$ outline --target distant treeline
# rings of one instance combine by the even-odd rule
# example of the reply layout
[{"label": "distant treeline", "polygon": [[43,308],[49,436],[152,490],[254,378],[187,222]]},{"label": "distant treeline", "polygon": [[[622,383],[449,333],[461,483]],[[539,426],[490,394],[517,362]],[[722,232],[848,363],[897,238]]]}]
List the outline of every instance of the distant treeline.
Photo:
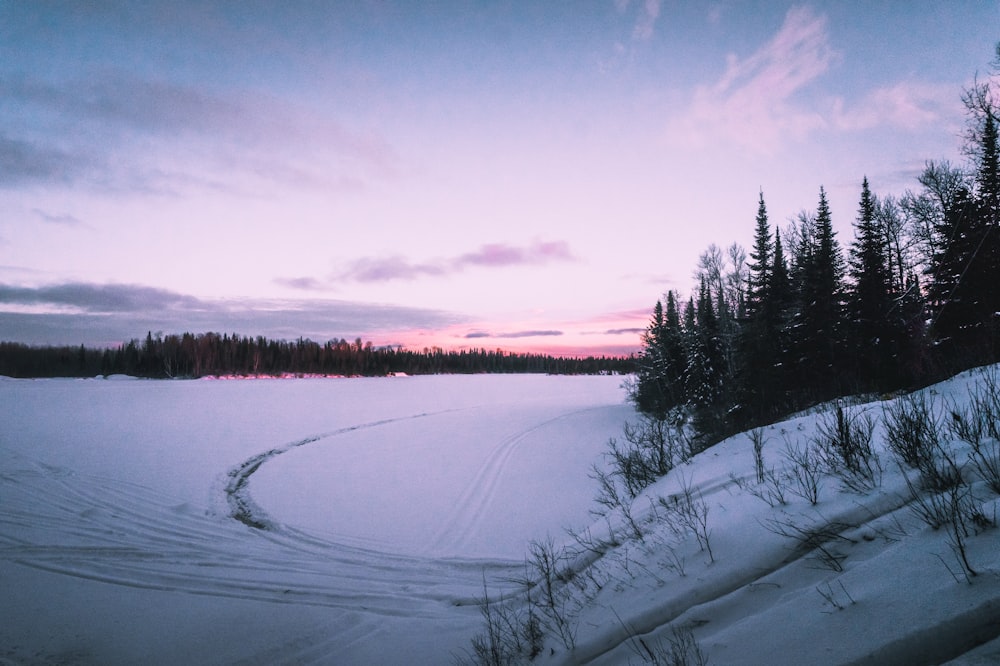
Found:
[{"label": "distant treeline", "polygon": [[263,376],[300,375],[384,376],[394,373],[419,374],[523,373],[572,374],[626,374],[634,370],[634,357],[609,357],[563,358],[540,354],[479,349],[452,351],[435,348],[413,351],[400,347],[376,347],[359,339],[352,343],[342,339],[320,343],[307,339],[289,341],[208,332],[201,334],[153,336],[150,332],[143,341],[135,339],[116,348],[100,349],[70,346],[31,346],[14,342],[0,342],[0,375],[19,378],[40,377],[88,377],[116,374],[150,378],[197,378],[207,376]]}]

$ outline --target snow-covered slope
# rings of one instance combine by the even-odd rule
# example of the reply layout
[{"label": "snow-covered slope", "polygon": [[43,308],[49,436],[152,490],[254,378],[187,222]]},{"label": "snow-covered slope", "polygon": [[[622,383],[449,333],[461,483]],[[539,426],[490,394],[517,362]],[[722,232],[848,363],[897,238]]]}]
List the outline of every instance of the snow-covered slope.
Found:
[{"label": "snow-covered slope", "polygon": [[[794,481],[758,484],[752,441],[748,434],[732,437],[673,470],[633,502],[632,515],[645,532],[642,539],[630,538],[588,566],[587,580],[572,590],[578,633],[574,648],[551,655],[551,662],[580,664],[675,663],[663,658],[692,637],[709,664],[875,664],[1000,663],[1000,532],[996,528],[998,496],[967,463],[968,445],[946,435],[941,444],[963,470],[968,500],[994,525],[970,523],[962,539],[973,574],[962,566],[951,529],[944,525],[935,531],[920,517],[902,469],[885,445],[884,415],[894,400],[851,406],[845,413],[874,420],[873,447],[883,470],[870,489],[847,490],[837,476],[823,475],[816,505],[791,492]],[[793,467],[783,453],[789,445],[802,449],[817,437],[817,427],[832,422],[832,414],[819,412],[765,427],[764,469],[778,479]],[[980,391],[983,371],[971,371],[922,392],[946,426],[952,408],[966,409],[971,391]],[[686,489],[707,510],[706,533],[712,554],[689,531],[679,534],[659,498],[683,497]],[[920,485],[916,472],[905,472],[914,486]],[[689,644],[685,655],[695,663],[695,651]],[[993,442],[988,445],[995,457],[1000,448]]]},{"label": "snow-covered slope", "polygon": [[[523,620],[526,615],[524,580],[537,572],[523,564],[531,542],[551,545],[563,573],[554,591],[565,623],[562,640],[551,621],[536,663],[640,664],[685,636],[714,664],[996,663],[1000,654],[1000,529],[982,528],[962,540],[975,577],[964,571],[946,527],[934,531],[917,516],[903,473],[884,448],[883,401],[849,408],[879,421],[872,440],[884,470],[880,482],[864,492],[845,491],[835,477],[824,476],[816,505],[786,491],[782,502],[762,502],[749,435],[735,436],[674,469],[631,505],[642,539],[621,528],[616,515],[593,523],[595,483],[587,474],[626,419],[635,418],[615,377],[474,376],[377,379],[215,382],[1,381],[0,389],[0,663],[440,664],[469,653],[471,639],[483,630],[480,601],[485,590]],[[765,428],[764,465],[780,477],[790,467],[783,450],[812,442],[825,415],[812,413]],[[925,391],[940,405],[962,406],[983,375],[976,370]],[[706,543],[678,526],[670,511],[685,491],[705,513]],[[997,496],[971,469],[964,470],[970,493],[987,518],[996,514]],[[615,530],[618,545],[585,550],[563,530],[568,527],[598,542]],[[961,465],[967,457],[964,443],[944,442]]]}]

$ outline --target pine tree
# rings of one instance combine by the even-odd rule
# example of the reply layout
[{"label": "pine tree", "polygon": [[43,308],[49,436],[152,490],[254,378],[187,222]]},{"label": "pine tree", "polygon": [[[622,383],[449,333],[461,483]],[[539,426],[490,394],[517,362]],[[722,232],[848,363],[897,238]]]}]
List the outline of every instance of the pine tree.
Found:
[{"label": "pine tree", "polygon": [[669,411],[685,401],[685,374],[687,366],[684,345],[684,334],[682,330],[674,292],[668,291],[665,311],[661,300],[656,301],[649,326],[643,336],[643,350],[639,357],[636,381],[630,396],[639,411],[661,419],[666,418]]},{"label": "pine tree", "polygon": [[1000,224],[1000,147],[998,147],[998,135],[997,122],[992,109],[985,115],[984,126],[981,136],[981,146],[979,152],[979,162],[976,174],[976,187],[980,208],[980,212],[986,223],[995,226]]},{"label": "pine tree", "polygon": [[839,364],[844,353],[844,343],[842,335],[844,262],[832,225],[832,219],[824,190],[821,186],[819,202],[810,237],[804,238],[797,261],[800,281],[798,286],[796,319],[793,323],[794,346],[801,386],[812,390],[816,397],[827,397],[840,391],[841,376]]},{"label": "pine tree", "polygon": [[722,356],[718,320],[713,308],[711,294],[704,279],[700,286],[697,308],[689,304],[688,314],[693,318],[693,326],[686,331],[688,365],[686,375],[686,395],[691,406],[697,409],[711,407],[717,402],[721,391],[721,378]]},{"label": "pine tree", "polygon": [[986,349],[983,361],[993,361],[1000,358],[1000,151],[996,117],[997,109],[992,105],[987,108],[981,140],[981,147],[976,178],[977,211],[982,229],[983,238],[979,261],[971,278],[983,293],[982,314],[984,319],[983,344]]},{"label": "pine tree", "polygon": [[666,358],[666,374],[669,387],[669,405],[673,407],[683,403],[683,392],[684,374],[687,363],[684,348],[684,339],[679,312],[673,291],[668,291],[665,318],[665,333],[663,341],[664,354]]},{"label": "pine tree", "polygon": [[901,333],[890,320],[895,306],[885,234],[876,215],[876,201],[864,177],[857,219],[855,223],[855,238],[850,250],[849,270],[852,283],[848,293],[847,307],[849,319],[850,338],[856,374],[865,388],[884,388],[896,382],[895,362],[898,358]]},{"label": "pine tree", "polygon": [[785,258],[780,233],[780,229],[776,229],[771,277],[769,300],[772,308],[777,316],[781,317],[788,306],[791,295],[791,288],[789,270]]},{"label": "pine tree", "polygon": [[738,409],[736,416],[741,419],[740,427],[757,424],[780,412],[785,404],[782,376],[783,355],[786,346],[783,340],[784,319],[789,297],[789,277],[780,238],[780,231],[776,230],[773,243],[768,225],[765,205],[761,194],[756,221],[755,242],[748,281],[749,303],[753,304],[748,310],[740,336],[738,374]]},{"label": "pine tree", "polygon": [[976,204],[970,192],[962,187],[955,195],[942,220],[934,230],[938,241],[931,268],[932,281],[928,289],[928,301],[932,315],[931,331],[943,355],[963,366],[975,361],[982,336],[983,293],[979,290],[974,277],[978,271],[975,266],[979,261],[984,235]]},{"label": "pine tree", "polygon": [[650,324],[643,336],[643,349],[639,359],[636,383],[631,398],[639,411],[662,418],[665,414],[668,407],[670,389],[667,378],[664,340],[666,336],[666,324],[662,303],[659,299],[655,304]]},{"label": "pine tree", "polygon": [[749,271],[746,302],[747,317],[753,317],[760,308],[767,297],[767,291],[769,287],[773,247],[765,202],[761,190],[759,201],[754,239],[754,245],[750,254],[751,262],[748,267]]}]

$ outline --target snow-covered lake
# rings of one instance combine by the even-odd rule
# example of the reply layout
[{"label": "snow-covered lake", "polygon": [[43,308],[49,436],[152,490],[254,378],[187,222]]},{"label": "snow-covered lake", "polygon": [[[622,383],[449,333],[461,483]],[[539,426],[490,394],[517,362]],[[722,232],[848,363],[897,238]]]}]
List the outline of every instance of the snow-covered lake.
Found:
[{"label": "snow-covered lake", "polygon": [[[528,540],[562,536],[564,527],[588,523],[594,489],[587,472],[633,410],[625,404],[621,377],[480,376],[216,381],[72,380],[0,380],[0,575],[7,599],[0,611],[0,658],[101,663],[274,663],[278,662],[399,663],[405,654],[421,663],[444,663],[466,645],[480,618],[466,603],[482,592],[483,579],[519,575]],[[231,517],[234,480],[246,461],[240,494],[267,530],[253,529]]]},{"label": "snow-covered lake", "polygon": [[[679,464],[627,503],[603,520],[591,516],[597,485],[588,475],[632,413],[618,377],[453,376],[336,380],[164,381],[110,380],[0,380],[0,664],[448,664],[470,653],[470,639],[481,634],[484,584],[494,605],[523,630],[529,601],[543,618],[542,648],[532,665],[692,663],[695,644],[711,664],[948,664],[966,666],[1000,663],[1000,483],[972,462],[970,445],[948,427],[952,411],[967,412],[977,396],[995,395],[994,419],[1000,425],[1000,367],[971,371],[919,392],[936,419],[935,465],[958,471],[949,490],[933,490],[887,448],[888,414],[905,399],[846,402],[847,419],[871,419],[872,482],[852,489],[834,469],[816,467],[816,494],[798,493],[791,451],[817,450],[832,404],[762,428],[761,469],[748,433],[736,435]],[[556,573],[549,586],[520,584],[544,579],[525,563],[529,542],[550,543]],[[982,450],[1000,471],[1000,439],[987,435]],[[933,526],[926,516],[932,506],[962,521]],[[686,662],[664,661],[679,644]],[[682,517],[702,516],[701,529]]]}]

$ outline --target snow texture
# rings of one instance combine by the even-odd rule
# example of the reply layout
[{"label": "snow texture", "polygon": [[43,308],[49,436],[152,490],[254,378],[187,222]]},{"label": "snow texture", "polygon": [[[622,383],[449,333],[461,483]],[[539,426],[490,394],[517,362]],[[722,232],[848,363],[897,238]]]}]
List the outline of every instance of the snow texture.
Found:
[{"label": "snow texture", "polygon": [[[643,664],[643,646],[665,646],[679,627],[690,631],[711,664],[988,664],[1000,661],[1000,530],[986,527],[965,541],[976,576],[963,576],[945,529],[932,530],[915,515],[903,473],[883,446],[883,426],[875,427],[875,449],[885,467],[881,484],[866,493],[850,492],[825,475],[816,506],[791,494],[774,506],[758,499],[752,442],[746,434],[734,436],[673,470],[632,503],[632,517],[643,529],[643,539],[628,537],[616,514],[594,521],[596,483],[587,476],[625,420],[636,418],[616,377],[554,377],[521,375],[230,381],[3,380],[0,391],[0,663],[169,664],[446,664],[468,654],[471,638],[481,631],[480,601],[484,589],[516,606],[527,599],[525,558],[530,542],[552,539],[570,573],[559,591],[576,639],[571,649],[550,632],[536,664]],[[785,442],[803,446],[815,437],[821,409],[765,428],[764,464],[780,476],[786,468]],[[686,489],[706,508],[711,555],[694,536],[673,528],[667,509]],[[925,391],[941,405],[962,406],[983,372],[974,370]],[[985,516],[996,516],[998,498],[967,468],[964,473]],[[619,544],[587,551],[565,533],[566,527],[599,540],[616,531]],[[880,421],[890,400],[849,406]],[[966,460],[961,441],[947,441],[958,461]]]}]

